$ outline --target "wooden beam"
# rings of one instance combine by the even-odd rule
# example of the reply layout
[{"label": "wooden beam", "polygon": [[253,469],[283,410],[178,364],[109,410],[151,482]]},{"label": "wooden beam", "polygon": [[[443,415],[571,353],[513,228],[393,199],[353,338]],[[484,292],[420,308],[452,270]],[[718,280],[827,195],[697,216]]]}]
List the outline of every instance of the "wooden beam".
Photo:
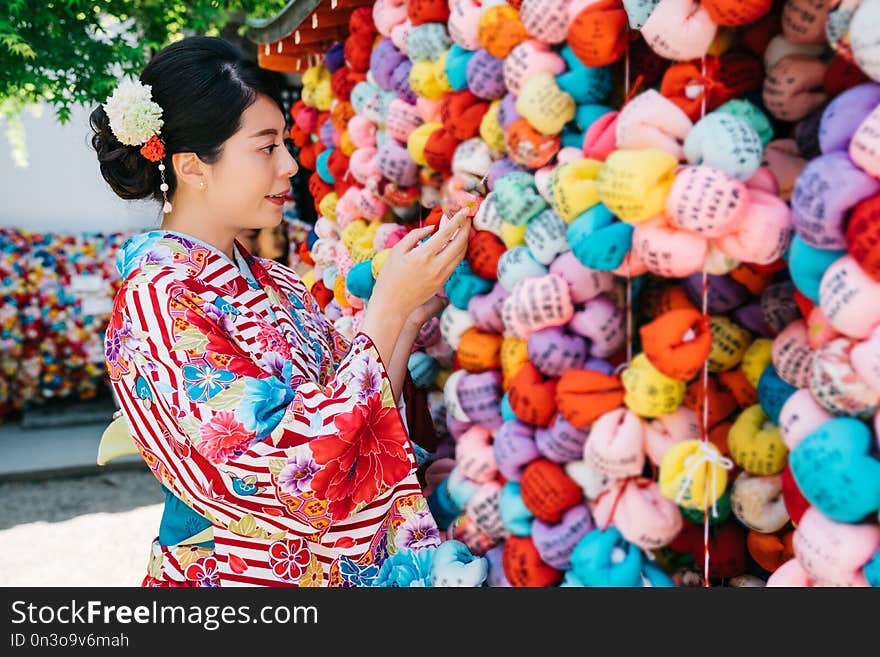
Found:
[{"label": "wooden beam", "polygon": [[257,44],[274,43],[291,34],[308,19],[311,26],[311,14],[320,7],[318,19],[320,27],[321,13],[353,9],[359,7],[372,5],[374,0],[328,0],[291,0],[276,16],[266,19],[246,19],[246,37]]}]

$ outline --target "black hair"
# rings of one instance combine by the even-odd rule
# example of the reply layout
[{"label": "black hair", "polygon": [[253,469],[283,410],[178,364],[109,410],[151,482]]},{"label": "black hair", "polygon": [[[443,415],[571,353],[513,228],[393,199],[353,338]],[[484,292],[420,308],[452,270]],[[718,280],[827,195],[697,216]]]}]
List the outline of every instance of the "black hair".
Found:
[{"label": "black hair", "polygon": [[[242,114],[261,94],[271,98],[281,107],[280,92],[275,74],[246,59],[237,47],[224,39],[215,37],[193,36],[167,46],[154,56],[140,75],[141,82],[151,86],[152,99],[162,108],[163,124],[159,135],[165,145],[165,173],[169,199],[178,185],[169,156],[177,152],[194,152],[203,162],[212,163],[219,159],[224,142],[240,129]],[[97,154],[102,176],[117,195],[124,199],[162,199],[160,172],[156,163],[150,161],[140,153],[140,145],[123,145],[111,131],[107,114],[100,105],[91,113],[90,123],[93,133],[91,143]]]}]

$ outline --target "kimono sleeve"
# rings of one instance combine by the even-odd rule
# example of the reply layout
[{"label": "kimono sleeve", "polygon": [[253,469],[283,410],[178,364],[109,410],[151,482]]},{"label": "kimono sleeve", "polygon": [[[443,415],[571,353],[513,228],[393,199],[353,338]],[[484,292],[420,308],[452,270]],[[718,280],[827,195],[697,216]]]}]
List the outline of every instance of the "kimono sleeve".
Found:
[{"label": "kimono sleeve", "polygon": [[[122,306],[137,334],[136,373],[143,389],[138,398],[149,397],[152,423],[160,426],[153,439],[163,444],[175,493],[215,524],[238,532],[244,522],[259,535],[285,530],[305,536],[316,532],[312,519],[316,514],[339,522],[386,494],[415,471],[415,459],[392,396],[390,381],[378,352],[368,335],[357,333],[331,379],[322,386],[294,373],[289,362],[280,374],[265,370],[227,329],[212,307],[183,283],[176,281],[164,286],[151,283],[125,288]],[[327,506],[315,514],[315,504]],[[177,441],[183,450],[168,444]],[[300,511],[309,505],[309,515]]]}]

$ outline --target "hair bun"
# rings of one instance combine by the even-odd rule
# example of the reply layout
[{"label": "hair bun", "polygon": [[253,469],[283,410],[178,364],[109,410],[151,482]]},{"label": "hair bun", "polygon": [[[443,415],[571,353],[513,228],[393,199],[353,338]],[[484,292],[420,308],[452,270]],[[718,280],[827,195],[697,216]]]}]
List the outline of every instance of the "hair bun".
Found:
[{"label": "hair bun", "polygon": [[163,200],[159,189],[159,175],[157,167],[141,154],[139,147],[124,145],[116,138],[109,126],[109,119],[103,107],[99,105],[91,114],[90,123],[93,133],[91,143],[97,153],[101,174],[116,194],[123,199],[130,200],[151,198]]}]

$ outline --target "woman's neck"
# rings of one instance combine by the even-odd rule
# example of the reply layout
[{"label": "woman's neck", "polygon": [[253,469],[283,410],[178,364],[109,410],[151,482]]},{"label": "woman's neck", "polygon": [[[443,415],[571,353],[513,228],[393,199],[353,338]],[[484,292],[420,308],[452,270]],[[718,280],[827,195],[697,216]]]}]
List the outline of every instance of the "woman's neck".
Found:
[{"label": "woman's neck", "polygon": [[218,249],[234,262],[234,254],[233,249],[236,233],[232,233],[221,228],[205,226],[200,222],[183,219],[184,215],[174,216],[176,208],[170,214],[166,215],[161,225],[162,230],[176,231],[196,238]]}]

